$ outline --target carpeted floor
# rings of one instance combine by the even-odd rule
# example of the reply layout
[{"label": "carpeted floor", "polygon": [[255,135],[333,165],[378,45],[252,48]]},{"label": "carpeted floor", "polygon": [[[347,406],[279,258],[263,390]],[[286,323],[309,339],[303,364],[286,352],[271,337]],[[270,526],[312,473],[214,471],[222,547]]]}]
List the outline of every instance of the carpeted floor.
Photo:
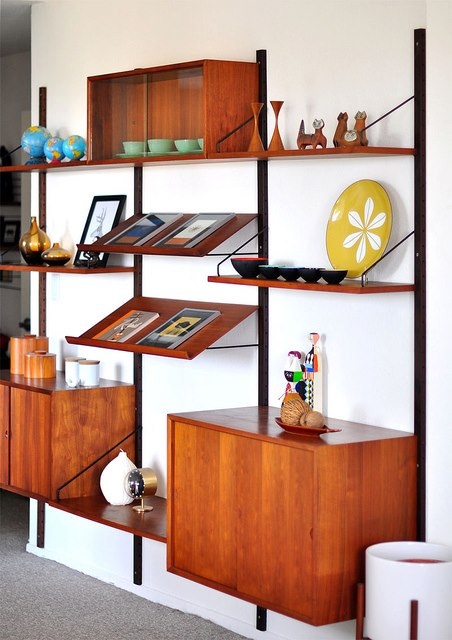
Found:
[{"label": "carpeted floor", "polygon": [[0,640],[129,640],[238,640],[243,637],[196,616],[186,614],[151,602],[51,561],[37,557],[25,551],[28,532],[28,499],[0,490]]}]

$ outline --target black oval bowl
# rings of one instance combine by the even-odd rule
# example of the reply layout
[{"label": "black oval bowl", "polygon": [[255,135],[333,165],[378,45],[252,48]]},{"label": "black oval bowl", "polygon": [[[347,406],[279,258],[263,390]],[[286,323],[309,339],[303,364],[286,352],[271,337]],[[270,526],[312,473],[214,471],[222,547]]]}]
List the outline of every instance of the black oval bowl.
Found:
[{"label": "black oval bowl", "polygon": [[266,264],[268,265],[259,265],[259,274],[267,279],[271,279],[273,280],[278,278],[279,274],[279,267],[275,265],[270,265]]},{"label": "black oval bowl", "polygon": [[298,267],[288,266],[279,266],[279,275],[283,277],[285,281],[296,281],[299,277],[300,276],[299,269]]},{"label": "black oval bowl", "polygon": [[303,268],[299,268],[299,274],[304,281],[308,283],[316,283],[320,279],[321,275],[321,269],[319,268],[301,267]]},{"label": "black oval bowl", "polygon": [[256,278],[259,274],[259,265],[267,264],[268,260],[267,258],[249,257],[238,257],[234,258],[231,258],[231,264],[238,274],[244,278]]},{"label": "black oval bowl", "polygon": [[321,277],[329,284],[337,285],[345,278],[348,272],[347,270],[337,269],[320,269]]}]

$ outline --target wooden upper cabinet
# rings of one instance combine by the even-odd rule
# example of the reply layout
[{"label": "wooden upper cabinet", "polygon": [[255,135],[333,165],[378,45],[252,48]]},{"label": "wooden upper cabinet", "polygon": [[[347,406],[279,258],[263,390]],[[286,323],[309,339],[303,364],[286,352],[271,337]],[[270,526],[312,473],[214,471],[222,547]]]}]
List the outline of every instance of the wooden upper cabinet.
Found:
[{"label": "wooden upper cabinet", "polygon": [[[88,82],[88,161],[110,160],[124,156],[123,141],[142,141],[146,143],[150,139],[203,139],[203,148],[195,152],[197,157],[204,157],[215,151],[218,140],[240,125],[252,116],[251,103],[258,101],[258,63],[209,60],[201,60],[178,64],[89,77]],[[221,144],[221,152],[246,151],[252,134],[253,123],[249,122]],[[183,155],[174,151],[167,156],[179,157]]]}]

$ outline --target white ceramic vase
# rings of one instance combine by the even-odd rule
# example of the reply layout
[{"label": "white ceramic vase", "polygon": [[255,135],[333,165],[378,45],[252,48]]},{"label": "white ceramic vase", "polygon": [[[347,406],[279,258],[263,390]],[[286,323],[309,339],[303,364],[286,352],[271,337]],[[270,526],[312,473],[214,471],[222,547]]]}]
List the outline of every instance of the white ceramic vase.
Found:
[{"label": "white ceramic vase", "polygon": [[134,501],[125,491],[125,477],[130,471],[136,469],[135,465],[128,457],[125,451],[121,450],[117,457],[108,463],[101,474],[100,481],[100,488],[106,500],[112,505],[126,505]]}]

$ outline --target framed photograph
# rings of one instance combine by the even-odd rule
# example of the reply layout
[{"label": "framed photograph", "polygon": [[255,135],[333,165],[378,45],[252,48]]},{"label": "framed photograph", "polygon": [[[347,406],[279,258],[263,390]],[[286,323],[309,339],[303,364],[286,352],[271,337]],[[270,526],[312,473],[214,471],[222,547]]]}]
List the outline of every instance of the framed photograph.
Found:
[{"label": "framed photograph", "polygon": [[151,311],[134,310],[130,310],[102,331],[94,336],[94,338],[115,342],[124,342],[128,340],[154,321],[159,317],[159,313]]},{"label": "framed photograph", "polygon": [[[82,244],[92,244],[118,224],[125,204],[126,195],[111,195],[109,196],[94,196],[85,225],[80,242]],[[74,263],[75,266],[89,266],[91,262],[85,251],[78,250],[75,256]],[[99,267],[105,267],[109,256],[107,253],[100,253],[99,258],[94,266]]]},{"label": "framed photograph", "polygon": [[117,245],[140,246],[147,243],[152,237],[161,232],[164,226],[175,222],[182,217],[183,213],[167,213],[159,214],[149,213],[142,216],[140,220],[136,221],[123,231],[106,242],[106,244]]},{"label": "framed photograph", "polygon": [[4,218],[0,218],[0,246],[8,247],[18,245],[19,240],[20,236],[20,220],[8,220]]},{"label": "framed photograph", "polygon": [[193,247],[206,238],[223,225],[235,215],[234,213],[200,213],[182,224],[161,240],[155,244],[155,246],[176,248],[189,248]]},{"label": "framed photograph", "polygon": [[174,315],[167,321],[158,327],[145,337],[138,341],[139,345],[169,349],[174,349],[186,340],[192,336],[221,314],[218,310],[211,310],[191,308],[184,308]]}]

